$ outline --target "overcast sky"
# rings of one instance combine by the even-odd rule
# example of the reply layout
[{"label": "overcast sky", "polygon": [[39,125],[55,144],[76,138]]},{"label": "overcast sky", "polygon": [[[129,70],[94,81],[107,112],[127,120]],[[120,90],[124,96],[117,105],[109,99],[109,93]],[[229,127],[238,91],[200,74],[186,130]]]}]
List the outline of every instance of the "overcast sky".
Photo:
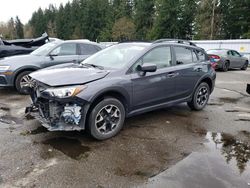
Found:
[{"label": "overcast sky", "polygon": [[24,24],[28,22],[31,17],[33,12],[35,11],[40,7],[43,9],[48,7],[50,3],[51,4],[56,5],[58,8],[61,2],[62,3],[64,4],[68,2],[73,0],[1,0],[0,5],[0,22],[7,22],[11,17],[15,17],[18,16]]}]

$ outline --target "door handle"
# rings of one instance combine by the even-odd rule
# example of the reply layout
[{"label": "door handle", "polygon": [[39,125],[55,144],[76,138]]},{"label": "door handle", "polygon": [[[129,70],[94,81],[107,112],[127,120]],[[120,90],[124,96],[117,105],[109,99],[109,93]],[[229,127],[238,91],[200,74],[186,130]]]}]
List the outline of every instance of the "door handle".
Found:
[{"label": "door handle", "polygon": [[204,69],[201,67],[196,67],[195,66],[194,71],[200,72]]},{"label": "door handle", "polygon": [[168,78],[172,78],[178,76],[180,74],[177,72],[169,72],[167,75]]}]

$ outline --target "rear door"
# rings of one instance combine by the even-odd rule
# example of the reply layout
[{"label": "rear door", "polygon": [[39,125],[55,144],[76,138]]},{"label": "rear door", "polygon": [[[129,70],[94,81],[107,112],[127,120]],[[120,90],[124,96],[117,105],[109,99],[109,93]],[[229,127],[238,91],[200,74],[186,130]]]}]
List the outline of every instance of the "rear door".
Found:
[{"label": "rear door", "polygon": [[76,43],[63,43],[50,52],[50,54],[46,57],[46,61],[43,65],[43,66],[48,67],[48,66],[52,66],[65,63],[70,63],[75,62],[76,64],[79,60],[79,55],[77,55],[77,47]]},{"label": "rear door", "polygon": [[[170,100],[175,94],[175,84],[174,77],[175,77],[172,66],[172,55],[170,46],[159,46],[161,47],[156,47],[151,50],[142,57],[138,62],[133,65],[132,69],[131,78],[133,90],[133,103],[134,109],[137,109],[154,105]],[[137,71],[136,68],[139,64],[143,64],[146,63],[151,63],[157,65],[157,69],[156,72],[147,73],[144,75]]]},{"label": "rear door", "polygon": [[202,51],[186,47],[180,46],[174,46],[175,62],[175,71],[178,75],[176,78],[176,98],[178,99],[187,97],[191,95],[192,94],[197,83],[203,75],[208,70],[207,65],[208,67],[209,62],[204,52]]}]

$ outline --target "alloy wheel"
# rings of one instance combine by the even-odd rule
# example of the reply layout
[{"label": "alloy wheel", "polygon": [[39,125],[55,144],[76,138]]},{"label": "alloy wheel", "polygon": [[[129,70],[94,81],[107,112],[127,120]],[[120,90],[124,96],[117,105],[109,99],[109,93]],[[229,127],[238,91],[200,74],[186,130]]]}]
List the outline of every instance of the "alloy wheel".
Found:
[{"label": "alloy wheel", "polygon": [[26,75],[22,77],[20,81],[20,85],[21,89],[25,87],[32,87],[34,83],[32,79],[29,75]]},{"label": "alloy wheel", "polygon": [[97,115],[95,119],[95,125],[99,133],[100,132],[102,134],[109,134],[113,132],[114,132],[118,125],[121,119],[121,113],[118,107],[114,105],[107,105],[101,109],[97,114]]},{"label": "alloy wheel", "polygon": [[208,88],[206,87],[201,87],[198,92],[197,95],[196,99],[197,105],[199,105],[201,107],[205,105],[208,100],[209,95]]}]

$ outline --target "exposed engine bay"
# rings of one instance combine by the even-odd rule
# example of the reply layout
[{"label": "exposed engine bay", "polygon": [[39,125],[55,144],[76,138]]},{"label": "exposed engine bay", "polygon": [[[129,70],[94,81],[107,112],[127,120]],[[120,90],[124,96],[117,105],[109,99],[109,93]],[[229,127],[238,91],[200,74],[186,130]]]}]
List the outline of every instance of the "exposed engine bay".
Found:
[{"label": "exposed engine bay", "polygon": [[84,110],[83,105],[82,103],[77,101],[74,103],[68,101],[64,99],[60,100],[50,99],[47,95],[43,96],[43,90],[45,90],[41,87],[35,86],[35,87],[31,93],[33,104],[29,107],[26,108],[26,115],[30,115],[34,117],[40,121],[44,127],[45,127],[50,131],[70,131],[77,130],[79,131],[84,129],[85,118],[86,114]]}]

